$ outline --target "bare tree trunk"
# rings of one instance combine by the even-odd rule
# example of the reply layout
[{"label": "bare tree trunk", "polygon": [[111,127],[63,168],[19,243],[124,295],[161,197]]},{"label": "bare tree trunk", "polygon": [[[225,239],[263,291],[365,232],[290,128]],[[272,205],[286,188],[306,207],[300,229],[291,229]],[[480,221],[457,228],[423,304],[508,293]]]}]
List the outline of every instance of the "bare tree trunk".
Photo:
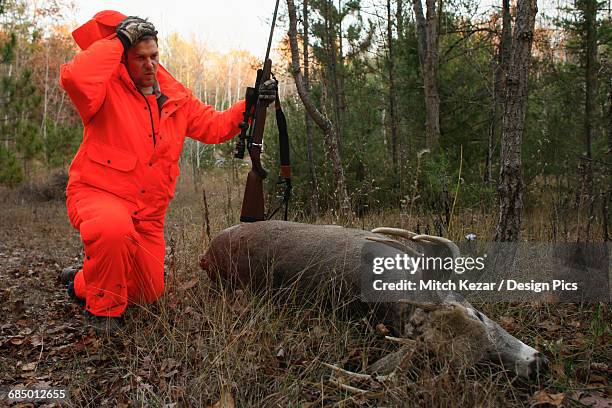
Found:
[{"label": "bare tree trunk", "polygon": [[494,91],[489,131],[486,164],[485,183],[491,183],[493,179],[492,175],[493,159],[493,155],[499,136],[500,112],[504,113],[504,102],[506,90],[506,82],[512,42],[512,21],[510,9],[510,0],[502,0],[502,34],[499,45],[497,55],[497,61],[493,63],[494,67]]},{"label": "bare tree trunk", "polygon": [[219,99],[218,97],[219,93],[219,81],[215,81],[215,95],[214,104],[215,110],[219,110],[219,105],[218,107]]},{"label": "bare tree trunk", "polygon": [[[241,76],[242,68],[242,58],[238,58],[238,64],[237,77],[236,81],[235,94],[234,94],[236,99],[239,98],[240,92],[241,94],[242,84],[242,80]],[[230,104],[234,101],[232,100],[231,99]]]},{"label": "bare tree trunk", "polygon": [[54,124],[56,127],[61,118],[64,104],[65,98],[65,92],[62,92],[61,95],[60,101],[57,113],[56,114],[56,119],[54,120]]},{"label": "bare tree trunk", "polygon": [[228,67],[226,89],[223,105],[223,110],[227,109],[230,105],[232,100],[231,91],[231,77],[232,73],[233,61],[230,61],[228,65]]},{"label": "bare tree trunk", "polygon": [[[612,202],[612,166],[608,166],[607,171],[607,190],[603,196],[602,214],[603,228],[603,241],[610,241],[610,234],[612,219],[610,212],[610,206]],[[609,104],[608,109],[608,117],[607,132],[608,150],[606,156],[606,160],[609,164],[612,160],[612,79],[611,77],[609,87],[608,100]]]},{"label": "bare tree trunk", "polygon": [[609,109],[607,129],[608,147],[608,152],[607,150],[608,157],[612,157],[612,144],[612,76],[609,80],[609,90],[608,97],[609,105],[608,109]]},{"label": "bare tree trunk", "polygon": [[207,75],[204,75],[204,79],[205,78],[203,82],[204,88],[204,97],[203,101],[207,104],[209,103],[208,98],[208,96]]},{"label": "bare tree trunk", "polygon": [[496,131],[498,120],[497,121],[498,112],[497,97],[496,99],[497,89],[497,82],[496,78],[499,67],[495,60],[495,56],[491,61],[491,64],[493,76],[493,93],[491,99],[491,108],[489,114],[489,123],[487,143],[487,150],[485,160],[485,166],[484,183],[488,185],[492,184],[492,169],[493,155],[496,137]]},{"label": "bare tree trunk", "polygon": [[296,9],[293,0],[287,0],[289,20],[289,29],[288,33],[290,42],[291,54],[291,71],[294,78],[299,95],[306,109],[313,120],[325,134],[325,141],[332,164],[333,170],[336,197],[338,200],[341,213],[350,223],[353,218],[350,202],[347,191],[345,178],[338,147],[337,135],[336,135],[333,124],[315,107],[304,84],[299,61],[299,51],[297,39],[297,24]]},{"label": "bare tree trunk", "polygon": [[512,50],[509,66],[503,121],[499,193],[500,201],[500,211],[495,240],[500,241],[519,241],[520,234],[523,202],[522,198],[523,188],[521,150],[524,121],[528,91],[528,78],[531,60],[531,51],[537,6],[536,0],[518,0],[516,22],[513,39]]},{"label": "bare tree trunk", "polygon": [[[202,238],[201,242],[208,246],[211,240],[210,225],[209,211],[206,193],[206,190],[204,186],[202,186],[203,210],[203,219]],[[206,237],[206,240],[203,238]]]},{"label": "bare tree trunk", "polygon": [[325,10],[324,21],[325,19],[325,35],[327,59],[328,66],[326,70],[328,82],[331,87],[332,98],[332,110],[334,114],[334,124],[339,146],[340,147],[342,136],[342,119],[340,93],[340,86],[338,72],[338,55],[336,47],[335,22],[332,13],[332,0],[325,0],[324,4]]},{"label": "bare tree trunk", "polygon": [[[307,146],[307,155],[312,196],[310,201],[312,214],[317,215],[319,206],[318,201],[319,195],[315,164],[313,156],[313,140],[312,123],[308,111],[305,111],[306,140]],[[308,93],[310,91],[309,74],[309,31],[308,8],[308,0],[303,0],[303,50],[304,54],[303,58],[304,64],[304,73],[303,77],[304,87]]]},{"label": "bare tree trunk", "polygon": [[594,195],[593,176],[592,155],[593,123],[596,116],[597,70],[597,36],[596,29],[597,5],[597,0],[584,0],[584,12],[586,31],[586,47],[585,52],[586,56],[585,77],[585,118],[584,159],[582,163],[583,173],[583,181],[581,203],[581,208],[586,203],[587,211],[587,219],[584,228],[580,228],[578,240],[589,240],[594,210]]},{"label": "bare tree trunk", "polygon": [[400,41],[403,40],[404,36],[404,25],[403,4],[403,0],[397,0],[396,3],[397,3],[396,10],[396,22],[397,36]]},{"label": "bare tree trunk", "polygon": [[388,72],[389,112],[389,124],[391,136],[391,145],[392,157],[393,171],[396,176],[398,173],[398,133],[396,101],[395,86],[395,77],[393,45],[392,19],[391,8],[391,0],[387,0],[387,32],[388,54]]},{"label": "bare tree trunk", "polygon": [[502,0],[502,36],[500,44],[499,60],[498,83],[499,82],[497,95],[499,107],[503,105],[505,98],[507,77],[508,73],[512,49],[512,18],[510,8],[510,0]]},{"label": "bare tree trunk", "polygon": [[438,65],[438,18],[436,10],[436,0],[426,0],[426,18],[424,15],[421,0],[413,0],[413,7],[415,15],[418,40],[418,48],[423,79],[426,110],[426,141],[427,147],[433,150],[437,149],[439,145],[440,133],[440,121],[439,116],[440,102],[437,79]]},{"label": "bare tree trunk", "polygon": [[[197,159],[197,153],[196,151],[199,143],[194,140],[189,140],[190,151],[189,158],[192,170],[193,183],[194,193],[198,194],[199,169],[196,163]],[[196,150],[193,149],[195,145]]]},{"label": "bare tree trunk", "polygon": [[47,40],[46,50],[45,77],[44,85],[45,83],[43,106],[43,115],[42,119],[41,128],[42,137],[44,145],[44,154],[47,167],[51,166],[50,165],[50,160],[51,152],[47,151],[49,147],[47,137],[47,125],[48,99],[48,95],[49,63],[49,44]]},{"label": "bare tree trunk", "polygon": [[337,70],[338,84],[338,97],[340,117],[340,125],[342,130],[344,125],[344,121],[347,115],[347,104],[345,88],[345,68],[344,64],[343,41],[343,36],[342,21],[343,17],[342,6],[342,0],[338,0],[338,13],[339,17],[338,26],[338,32],[337,36],[338,40],[338,62],[336,72]]}]

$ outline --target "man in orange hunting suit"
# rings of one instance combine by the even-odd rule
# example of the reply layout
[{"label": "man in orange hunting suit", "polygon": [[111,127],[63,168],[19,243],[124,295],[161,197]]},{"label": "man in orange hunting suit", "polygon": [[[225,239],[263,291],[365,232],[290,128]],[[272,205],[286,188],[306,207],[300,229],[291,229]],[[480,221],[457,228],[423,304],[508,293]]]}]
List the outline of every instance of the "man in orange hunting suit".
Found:
[{"label": "man in orange hunting suit", "polygon": [[[113,329],[120,328],[120,317],[129,303],[147,303],[158,299],[164,291],[164,219],[167,207],[173,196],[179,171],[178,162],[186,136],[208,144],[225,142],[238,134],[245,101],[240,101],[224,112],[219,112],[199,100],[160,65],[155,27],[145,20],[112,11],[102,11],[72,33],[82,51],[61,67],[61,84],[77,108],[84,125],[83,141],[70,167],[67,191],[67,208],[71,224],[79,231],[84,244],[85,256],[82,268],[66,278],[71,296],[85,300],[86,314],[93,326]],[[276,90],[275,84],[269,89],[261,90],[260,100],[268,104]]]}]

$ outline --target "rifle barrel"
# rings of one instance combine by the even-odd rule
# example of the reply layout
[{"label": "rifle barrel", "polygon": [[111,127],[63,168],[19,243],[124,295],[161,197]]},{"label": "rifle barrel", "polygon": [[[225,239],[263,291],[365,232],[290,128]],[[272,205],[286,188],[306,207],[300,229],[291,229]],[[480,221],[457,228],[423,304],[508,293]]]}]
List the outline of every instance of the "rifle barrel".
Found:
[{"label": "rifle barrel", "polygon": [[272,42],[275,25],[276,18],[279,5],[279,0],[276,0],[276,3],[272,21],[271,27],[268,44],[266,54],[264,60],[264,64],[269,58],[269,56]]}]

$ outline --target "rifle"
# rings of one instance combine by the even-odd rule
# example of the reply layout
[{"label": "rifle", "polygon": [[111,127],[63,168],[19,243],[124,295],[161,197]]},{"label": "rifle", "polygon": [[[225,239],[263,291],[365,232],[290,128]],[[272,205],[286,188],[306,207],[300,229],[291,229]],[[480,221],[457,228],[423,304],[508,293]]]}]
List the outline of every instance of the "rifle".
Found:
[{"label": "rifle", "polygon": [[[245,98],[246,103],[242,121],[239,126],[241,130],[239,138],[236,143],[234,157],[243,159],[245,148],[247,148],[251,159],[252,167],[248,174],[241,211],[240,222],[246,222],[262,221],[266,219],[264,206],[263,181],[267,176],[267,171],[261,166],[261,154],[263,146],[263,138],[267,109],[267,104],[259,104],[259,91],[261,84],[270,79],[272,62],[269,57],[277,13],[280,0],[277,0],[275,7],[267,49],[262,69],[258,69],[254,87],[247,87]],[[281,152],[281,176],[283,180],[279,183],[285,183],[286,187],[283,199],[285,207],[285,221],[287,217],[287,211],[291,190],[291,170],[289,160],[289,153],[286,121],[277,96],[275,103],[277,124],[279,128],[279,144]],[[271,213],[268,218],[272,217],[278,210],[280,206]]]}]

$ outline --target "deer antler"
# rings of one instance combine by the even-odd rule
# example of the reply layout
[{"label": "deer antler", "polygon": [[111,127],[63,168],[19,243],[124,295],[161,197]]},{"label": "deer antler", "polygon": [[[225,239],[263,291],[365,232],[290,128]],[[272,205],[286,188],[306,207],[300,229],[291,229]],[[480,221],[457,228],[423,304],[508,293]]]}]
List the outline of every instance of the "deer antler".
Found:
[{"label": "deer antler", "polygon": [[380,237],[367,237],[364,239],[368,240],[383,243],[399,250],[403,252],[409,252],[410,255],[417,257],[422,256],[417,251],[412,248],[397,241]]},{"label": "deer antler", "polygon": [[394,236],[398,236],[411,240],[412,238],[413,237],[419,235],[415,233],[404,229],[388,227],[379,227],[372,230],[370,231],[374,233],[379,233]]},{"label": "deer antler", "polygon": [[416,242],[423,242],[436,243],[444,245],[450,250],[454,258],[460,257],[460,251],[457,245],[449,239],[437,236],[424,234],[418,234],[408,230],[397,228],[383,227],[372,229],[371,232],[384,234],[394,236],[398,236]]},{"label": "deer antler", "polygon": [[457,245],[452,241],[446,238],[431,235],[421,234],[422,235],[417,235],[411,238],[415,241],[428,242],[432,243],[436,243],[444,245],[449,249],[455,259],[460,257],[460,251]]}]

